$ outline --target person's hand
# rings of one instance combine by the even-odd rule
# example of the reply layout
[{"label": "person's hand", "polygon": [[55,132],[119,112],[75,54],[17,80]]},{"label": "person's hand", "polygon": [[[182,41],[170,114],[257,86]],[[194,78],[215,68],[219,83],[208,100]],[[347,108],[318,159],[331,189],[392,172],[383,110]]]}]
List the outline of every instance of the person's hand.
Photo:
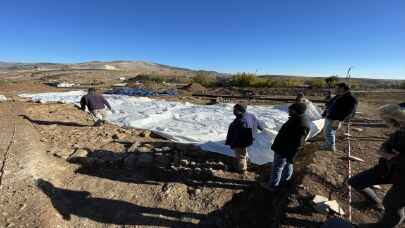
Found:
[{"label": "person's hand", "polygon": [[389,153],[384,150],[382,150],[379,152],[382,157],[387,160],[390,160],[394,158],[400,154],[397,150],[393,149],[392,152],[393,153]]},{"label": "person's hand", "polygon": [[385,151],[382,155],[383,158],[387,160],[390,160],[397,156],[397,154],[385,153]]},{"label": "person's hand", "polygon": [[335,120],[331,123],[333,124],[331,125],[334,130],[338,130],[341,126],[341,122],[337,120]]},{"label": "person's hand", "polygon": [[269,128],[265,128],[264,127],[263,132],[268,135],[275,134],[277,133],[273,130]]}]

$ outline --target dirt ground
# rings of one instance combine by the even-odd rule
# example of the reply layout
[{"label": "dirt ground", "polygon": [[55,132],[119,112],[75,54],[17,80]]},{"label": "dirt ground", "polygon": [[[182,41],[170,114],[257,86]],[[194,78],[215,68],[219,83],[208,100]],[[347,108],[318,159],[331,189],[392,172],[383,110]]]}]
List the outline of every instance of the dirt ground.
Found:
[{"label": "dirt ground", "polygon": [[[269,166],[253,167],[245,178],[233,171],[231,159],[218,155],[203,152],[193,146],[172,143],[140,129],[125,129],[108,124],[96,128],[88,115],[71,105],[63,104],[39,104],[20,101],[14,95],[24,92],[40,92],[57,90],[37,83],[27,82],[0,85],[0,93],[15,98],[10,102],[0,103],[0,159],[1,163],[0,208],[0,227],[319,227],[327,218],[335,216],[316,213],[310,204],[311,197],[318,194],[337,200],[346,212],[348,207],[347,192],[344,182],[347,175],[345,152],[344,128],[338,133],[338,152],[334,153],[317,150],[323,138],[320,136],[308,143],[304,152],[297,158],[295,183],[274,196],[257,186],[258,181],[266,179],[270,170]],[[379,120],[376,109],[387,102],[401,103],[405,98],[394,94],[384,96],[360,98],[359,114],[353,121],[353,126],[363,131],[353,131],[353,154],[367,162],[353,162],[353,173],[357,173],[374,165],[378,159],[376,152],[382,142],[391,131]],[[360,195],[353,193],[353,223],[374,222],[381,214],[364,202]],[[382,196],[389,186],[385,186],[377,193]]]}]

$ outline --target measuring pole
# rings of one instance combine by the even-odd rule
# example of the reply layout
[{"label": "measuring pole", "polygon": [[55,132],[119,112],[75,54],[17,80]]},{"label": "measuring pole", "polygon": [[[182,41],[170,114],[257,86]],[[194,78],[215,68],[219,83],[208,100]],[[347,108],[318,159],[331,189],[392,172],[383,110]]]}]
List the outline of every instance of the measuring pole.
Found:
[{"label": "measuring pole", "polygon": [[[351,153],[351,135],[350,128],[351,122],[350,117],[347,122],[347,133],[346,131],[347,139],[347,148],[348,172],[348,179],[351,178],[352,174]],[[352,222],[352,189],[350,185],[348,185],[348,204],[349,206],[348,211],[349,221]],[[349,86],[352,86],[350,85],[351,75],[351,71],[353,67],[351,66],[350,66],[347,71],[346,76],[346,80]]]},{"label": "measuring pole", "polygon": [[[350,126],[351,124],[350,119],[347,124],[347,142],[348,164],[348,179],[351,178],[352,174],[351,157],[351,145],[350,130]],[[352,189],[350,185],[348,185],[348,194],[349,212],[348,210],[349,217],[349,221],[352,222],[352,205],[351,207],[352,201]]]}]

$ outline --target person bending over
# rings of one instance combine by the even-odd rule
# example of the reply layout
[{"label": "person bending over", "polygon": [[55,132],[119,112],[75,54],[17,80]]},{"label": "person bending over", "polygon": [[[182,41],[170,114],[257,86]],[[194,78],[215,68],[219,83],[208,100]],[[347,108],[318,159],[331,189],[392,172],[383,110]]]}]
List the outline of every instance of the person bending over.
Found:
[{"label": "person bending over", "polygon": [[[384,211],[384,214],[381,220],[376,224],[360,226],[363,227],[382,227],[387,228],[400,227],[405,218],[405,196],[405,137],[405,110],[401,110],[400,105],[386,105],[379,110],[382,118],[387,124],[395,129],[395,132],[390,136],[388,140],[383,143],[379,151],[381,157],[377,165],[352,177],[348,180],[348,184],[372,201],[379,210]],[[392,186],[382,201],[371,187],[374,185],[379,185],[382,184],[392,184]]]},{"label": "person bending over", "polygon": [[88,90],[88,94],[83,96],[80,101],[81,105],[81,110],[86,111],[86,106],[95,122],[95,126],[100,126],[105,120],[106,111],[105,113],[106,106],[109,110],[113,111],[110,105],[106,99],[101,95],[96,93],[96,89],[94,88],[89,88]]}]

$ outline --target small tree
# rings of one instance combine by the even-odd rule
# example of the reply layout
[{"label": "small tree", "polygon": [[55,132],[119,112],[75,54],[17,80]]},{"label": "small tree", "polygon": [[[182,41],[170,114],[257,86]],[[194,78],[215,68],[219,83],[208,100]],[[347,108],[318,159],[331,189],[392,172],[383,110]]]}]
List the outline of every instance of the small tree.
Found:
[{"label": "small tree", "polygon": [[261,79],[257,79],[252,86],[258,88],[268,88],[273,86],[273,81],[270,79],[263,79],[259,78]]},{"label": "small tree", "polygon": [[150,76],[149,80],[156,83],[160,84],[164,82],[165,82],[166,78],[164,76],[154,75],[155,76]]},{"label": "small tree", "polygon": [[325,79],[325,81],[329,88],[331,88],[335,87],[335,86],[339,80],[338,76],[334,75],[336,76],[332,76]]},{"label": "small tree", "polygon": [[244,73],[239,73],[233,76],[231,80],[231,84],[232,86],[241,87],[246,87],[253,86],[255,83],[257,79],[256,75],[247,73],[242,72]]},{"label": "small tree", "polygon": [[206,87],[208,87],[214,85],[216,82],[216,77],[212,75],[208,74],[210,73],[203,72],[199,71],[201,72],[197,72],[197,73],[192,79],[193,82],[198,83]]},{"label": "small tree", "polygon": [[319,79],[314,79],[310,81],[309,82],[308,84],[312,87],[315,88],[320,88],[325,87],[323,86],[327,83],[323,80]]}]

